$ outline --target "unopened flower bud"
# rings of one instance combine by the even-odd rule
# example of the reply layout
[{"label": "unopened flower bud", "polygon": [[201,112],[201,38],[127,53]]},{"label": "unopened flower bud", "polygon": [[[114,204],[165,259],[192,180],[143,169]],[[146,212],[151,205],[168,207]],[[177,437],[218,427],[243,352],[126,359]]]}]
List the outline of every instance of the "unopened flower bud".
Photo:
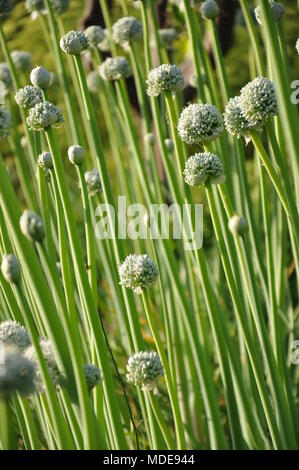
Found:
[{"label": "unopened flower bud", "polygon": [[200,8],[201,13],[204,19],[212,19],[216,18],[219,14],[219,8],[216,1],[214,0],[207,0],[203,2]]},{"label": "unopened flower bud", "polygon": [[63,51],[71,55],[78,55],[89,47],[89,42],[88,38],[83,32],[79,31],[70,31],[60,39],[60,46]]},{"label": "unopened flower bud", "polygon": [[84,160],[85,154],[85,150],[82,146],[78,145],[74,145],[68,148],[68,156],[71,163],[75,165],[80,165]]},{"label": "unopened flower bud", "polygon": [[45,89],[49,87],[51,82],[51,75],[45,67],[42,66],[38,66],[33,69],[32,70],[30,76],[31,83],[35,86],[42,89]]},{"label": "unopened flower bud", "polygon": [[92,364],[86,364],[84,367],[84,373],[87,386],[88,389],[91,390],[95,387],[102,382],[102,375],[100,369],[96,366]]},{"label": "unopened flower bud", "polygon": [[229,221],[228,226],[230,231],[234,234],[238,235],[242,235],[248,231],[248,223],[246,219],[242,216],[235,214]]},{"label": "unopened flower bud", "polygon": [[85,174],[85,180],[87,187],[87,189],[90,195],[94,195],[102,191],[102,187],[101,182],[100,175],[97,169],[92,169],[94,170],[87,171]]},{"label": "unopened flower bud", "polygon": [[42,168],[51,170],[53,167],[53,162],[52,155],[50,152],[44,151],[38,157],[38,165]]},{"label": "unopened flower bud", "polygon": [[28,210],[25,210],[22,215],[20,219],[20,227],[23,234],[31,241],[37,242],[41,242],[45,236],[45,231],[44,224],[40,216],[33,212]]},{"label": "unopened flower bud", "polygon": [[21,278],[21,272],[20,265],[18,260],[14,254],[4,254],[2,259],[1,268],[2,273],[7,282],[16,284],[20,282]]}]

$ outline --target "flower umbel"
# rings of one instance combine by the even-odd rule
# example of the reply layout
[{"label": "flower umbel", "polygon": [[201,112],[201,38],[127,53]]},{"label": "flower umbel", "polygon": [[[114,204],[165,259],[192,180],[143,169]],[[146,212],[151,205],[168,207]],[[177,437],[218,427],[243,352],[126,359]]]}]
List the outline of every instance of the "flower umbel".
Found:
[{"label": "flower umbel", "polygon": [[207,152],[203,153],[198,153],[192,156],[187,160],[185,164],[185,168],[183,173],[184,177],[186,183],[192,186],[199,186],[203,184],[209,180],[212,184],[213,183],[219,184],[225,181],[225,176],[223,173],[223,165],[220,159],[217,155],[210,153]]},{"label": "flower umbel", "polygon": [[16,51],[12,51],[11,56],[12,59],[16,68],[20,71],[25,72],[31,69],[32,65],[31,57],[31,53],[26,51],[22,51],[14,50]]},{"label": "flower umbel", "polygon": [[108,58],[100,65],[99,70],[101,76],[103,80],[112,81],[119,80],[131,76],[132,72],[128,62],[126,58],[121,56],[116,57],[112,57]]},{"label": "flower umbel", "polygon": [[157,394],[157,380],[164,375],[164,371],[163,366],[159,357],[157,353],[152,351],[140,351],[131,356],[128,361],[127,366],[127,373],[126,378],[129,383],[132,383],[137,386],[141,387],[144,392],[151,391]]},{"label": "flower umbel", "polygon": [[29,334],[27,330],[24,326],[17,322],[12,320],[8,320],[1,323],[0,326],[0,342],[1,342],[7,345],[12,345],[16,347],[21,350],[24,350],[31,345],[31,342]]},{"label": "flower umbel", "polygon": [[253,127],[243,114],[242,111],[240,101],[240,97],[234,97],[229,100],[226,106],[224,114],[224,122],[227,132],[239,138],[239,137],[243,135],[247,135],[248,133]]},{"label": "flower umbel", "polygon": [[112,28],[112,36],[115,43],[125,47],[132,42],[139,40],[142,36],[142,25],[138,19],[134,17],[123,17],[114,24]]},{"label": "flower umbel", "polygon": [[18,90],[16,94],[15,95],[15,100],[18,105],[19,106],[25,109],[29,109],[33,107],[37,104],[42,102],[43,100],[42,93],[40,89],[35,86],[32,86],[28,85],[23,88]]},{"label": "flower umbel", "polygon": [[215,139],[222,133],[223,127],[222,118],[216,107],[214,105],[206,104],[190,104],[181,113],[178,123],[178,133],[181,139],[188,144],[194,144],[211,141]]},{"label": "flower umbel", "polygon": [[35,374],[35,366],[33,362],[22,354],[22,352],[17,348],[11,345],[5,344],[3,350],[3,360],[0,364],[0,397],[6,399],[15,393],[19,393],[22,395],[29,395],[35,392],[34,378]]},{"label": "flower umbel", "polygon": [[278,113],[278,106],[274,83],[266,77],[257,77],[242,88],[240,94],[240,106],[243,114],[252,126],[261,127],[268,118]]},{"label": "flower umbel", "polygon": [[153,69],[149,72],[148,77],[146,82],[147,86],[147,94],[150,96],[158,96],[163,93],[168,93],[172,92],[175,93],[183,90],[185,85],[184,78],[178,66],[174,64],[163,64],[158,67]]},{"label": "flower umbel", "polygon": [[95,47],[104,40],[105,36],[104,31],[100,26],[96,25],[91,25],[93,26],[89,26],[84,32],[87,37],[89,41],[90,46]]},{"label": "flower umbel", "polygon": [[63,117],[61,111],[54,105],[47,101],[39,103],[29,110],[29,114],[26,121],[29,128],[33,130],[39,131],[47,128],[51,126],[56,127],[60,127],[63,122]]},{"label": "flower umbel", "polygon": [[[63,377],[59,370],[51,343],[47,338],[42,338],[40,341],[40,345],[43,355],[45,361],[49,372],[50,377],[54,386],[63,385]],[[25,353],[26,357],[35,364],[36,371],[34,379],[36,389],[40,393],[45,391],[42,375],[38,363],[37,355],[34,346],[30,346]]]},{"label": "flower umbel", "polygon": [[124,286],[133,290],[137,294],[141,294],[144,289],[154,286],[157,282],[159,276],[159,272],[155,263],[145,254],[144,255],[130,254],[119,267],[120,284]]}]

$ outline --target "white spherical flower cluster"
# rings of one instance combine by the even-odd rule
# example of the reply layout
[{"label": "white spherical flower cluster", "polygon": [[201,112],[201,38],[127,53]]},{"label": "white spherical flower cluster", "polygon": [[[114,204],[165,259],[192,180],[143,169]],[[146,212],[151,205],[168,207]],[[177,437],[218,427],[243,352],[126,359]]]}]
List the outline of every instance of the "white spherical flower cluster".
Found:
[{"label": "white spherical flower cluster", "polygon": [[85,173],[85,180],[87,187],[88,192],[90,195],[94,195],[102,191],[102,186],[99,171],[95,168]]},{"label": "white spherical flower cluster", "polygon": [[145,254],[144,255],[130,254],[119,267],[120,285],[122,285],[133,290],[137,294],[141,294],[144,289],[154,286],[157,282],[159,276],[159,272],[155,263]]},{"label": "white spherical flower cluster", "polygon": [[200,8],[200,11],[204,19],[212,19],[216,18],[219,14],[219,8],[217,2],[214,0],[207,0],[203,2]]},{"label": "white spherical flower cluster", "polygon": [[56,127],[56,128],[61,126],[63,122],[63,117],[61,111],[55,106],[49,102],[45,101],[40,103],[39,103],[29,110],[29,114],[26,120],[28,126],[31,130],[35,130],[37,131],[45,129],[51,126]]},{"label": "white spherical flower cluster", "polygon": [[164,375],[164,369],[160,359],[157,353],[152,351],[140,351],[131,356],[128,361],[127,366],[127,374],[126,376],[127,382],[132,383],[137,386],[140,386],[144,392],[151,391],[157,394],[157,380]]},{"label": "white spherical flower cluster", "polygon": [[123,17],[114,24],[112,28],[112,36],[115,43],[124,47],[128,46],[132,42],[139,40],[142,36],[142,25],[138,19],[134,17]]},{"label": "white spherical flower cluster", "polygon": [[178,33],[176,29],[174,28],[165,28],[163,29],[159,29],[159,31],[158,32],[161,43],[165,48],[170,49],[172,46],[173,41],[178,37]]},{"label": "white spherical flower cluster", "polygon": [[103,52],[109,52],[111,48],[109,36],[109,33],[107,29],[103,29],[104,37],[102,41],[98,44],[98,48]]},{"label": "white spherical flower cluster", "polygon": [[23,88],[18,90],[16,94],[15,95],[15,100],[18,105],[19,106],[27,110],[33,107],[37,104],[42,102],[43,100],[42,93],[40,89],[35,86],[32,86],[28,85]]},{"label": "white spherical flower cluster", "polygon": [[68,157],[71,163],[75,165],[80,165],[84,160],[85,154],[85,150],[82,146],[78,145],[73,145],[69,147],[68,152]]},{"label": "white spherical flower cluster", "polygon": [[31,53],[26,51],[21,51],[15,50],[11,52],[11,57],[16,68],[18,70],[22,72],[25,72],[31,69],[32,66]]},{"label": "white spherical flower cluster", "polygon": [[[271,9],[271,13],[274,21],[278,21],[282,19],[284,15],[285,11],[283,5],[273,0],[268,0]],[[256,19],[259,24],[262,25],[262,16],[260,6],[258,6],[254,9],[255,17]]]},{"label": "white spherical flower cluster", "polygon": [[[59,369],[57,364],[52,346],[50,341],[46,338],[42,338],[40,341],[40,345],[43,356],[48,369],[49,374],[52,382],[55,387],[63,384],[63,377]],[[40,393],[44,392],[45,388],[42,377],[41,371],[39,367],[38,362],[36,351],[34,346],[30,346],[25,353],[26,357],[35,364],[36,371],[34,379],[36,389]]]},{"label": "white spherical flower cluster", "polygon": [[95,94],[99,92],[101,81],[100,76],[98,71],[93,71],[89,72],[86,78],[87,82],[87,85],[90,92],[91,93]]},{"label": "white spherical flower cluster", "polygon": [[100,75],[103,80],[114,81],[122,79],[127,78],[131,76],[132,72],[128,62],[126,58],[121,56],[116,57],[112,57],[108,58],[100,65],[99,69]]},{"label": "white spherical flower cluster", "polygon": [[228,225],[229,229],[233,234],[237,235],[241,235],[245,234],[248,230],[248,223],[246,219],[242,216],[236,214],[230,218]]},{"label": "white spherical flower cluster", "polygon": [[4,19],[9,15],[13,8],[13,0],[0,0],[0,22],[3,18]]},{"label": "white spherical flower cluster", "polygon": [[100,369],[96,366],[92,364],[86,364],[84,367],[84,373],[87,386],[88,389],[91,390],[95,387],[102,382],[102,375]]},{"label": "white spherical flower cluster", "polygon": [[206,104],[199,104],[191,104],[183,110],[180,116],[178,124],[178,134],[183,141],[189,144],[196,144],[202,142],[208,142],[214,140],[222,133],[223,127],[222,118],[216,107],[214,105]]},{"label": "white spherical flower cluster", "polygon": [[4,84],[5,88],[5,93],[6,93],[13,88],[13,83],[11,74],[9,66],[7,63],[0,63],[0,82],[1,80]]},{"label": "white spherical flower cluster", "polygon": [[34,212],[27,210],[25,210],[22,215],[20,219],[20,227],[22,232],[30,241],[41,242],[45,236],[45,231],[44,224],[40,216]]},{"label": "white spherical flower cluster", "polygon": [[270,80],[264,77],[257,77],[242,88],[240,95],[240,106],[243,114],[250,124],[257,127],[262,126],[269,117],[278,114],[278,105],[276,96],[274,83]]},{"label": "white spherical flower cluster", "polygon": [[0,138],[5,138],[9,137],[10,133],[11,121],[11,115],[9,111],[2,107],[0,107]]},{"label": "white spherical flower cluster", "polygon": [[104,31],[100,26],[96,25],[91,25],[93,26],[89,26],[84,32],[85,34],[88,38],[90,46],[95,47],[105,39],[105,36]]},{"label": "white spherical flower cluster", "polygon": [[58,13],[59,14],[65,13],[68,9],[69,8],[70,0],[51,0],[51,4],[53,8],[54,12]]},{"label": "white spherical flower cluster", "polygon": [[63,51],[71,55],[78,55],[89,47],[89,42],[88,38],[83,32],[79,31],[70,31],[60,39],[60,46]]},{"label": "white spherical flower cluster", "polygon": [[4,254],[2,260],[1,265],[1,269],[3,277],[5,278],[7,282],[14,283],[18,283],[21,279],[21,272],[20,265],[18,260],[14,254]]},{"label": "white spherical flower cluster", "polygon": [[3,359],[0,364],[0,399],[7,399],[12,395],[16,393],[27,396],[35,392],[35,388],[34,379],[36,370],[35,365],[29,358],[25,357],[19,349],[11,345],[4,345],[3,352]]},{"label": "white spherical flower cluster", "polygon": [[185,166],[183,173],[185,181],[188,185],[197,187],[203,184],[208,181],[212,183],[219,184],[225,181],[225,177],[223,171],[223,165],[220,159],[217,155],[207,152],[202,153],[198,153],[192,156],[186,161]]},{"label": "white spherical flower cluster", "polygon": [[185,85],[184,78],[178,66],[174,64],[162,64],[162,65],[153,69],[149,72],[148,77],[146,82],[147,86],[147,94],[150,96],[158,96],[163,93],[175,93],[183,90]]},{"label": "white spherical flower cluster", "polygon": [[253,127],[243,114],[242,111],[240,101],[240,97],[234,97],[229,100],[225,108],[224,117],[224,122],[227,132],[238,138],[243,135],[246,136]]},{"label": "white spherical flower cluster", "polygon": [[50,152],[44,151],[38,156],[38,165],[42,168],[50,170],[53,168],[53,162],[52,155]]},{"label": "white spherical flower cluster", "polygon": [[29,334],[27,330],[24,326],[17,322],[13,320],[8,320],[0,323],[0,342],[7,345],[12,345],[23,351],[31,345],[31,342]]},{"label": "white spherical flower cluster", "polygon": [[30,78],[32,85],[33,85],[39,88],[44,89],[48,88],[50,86],[52,79],[52,77],[50,73],[45,67],[41,66],[38,66],[31,70]]}]

